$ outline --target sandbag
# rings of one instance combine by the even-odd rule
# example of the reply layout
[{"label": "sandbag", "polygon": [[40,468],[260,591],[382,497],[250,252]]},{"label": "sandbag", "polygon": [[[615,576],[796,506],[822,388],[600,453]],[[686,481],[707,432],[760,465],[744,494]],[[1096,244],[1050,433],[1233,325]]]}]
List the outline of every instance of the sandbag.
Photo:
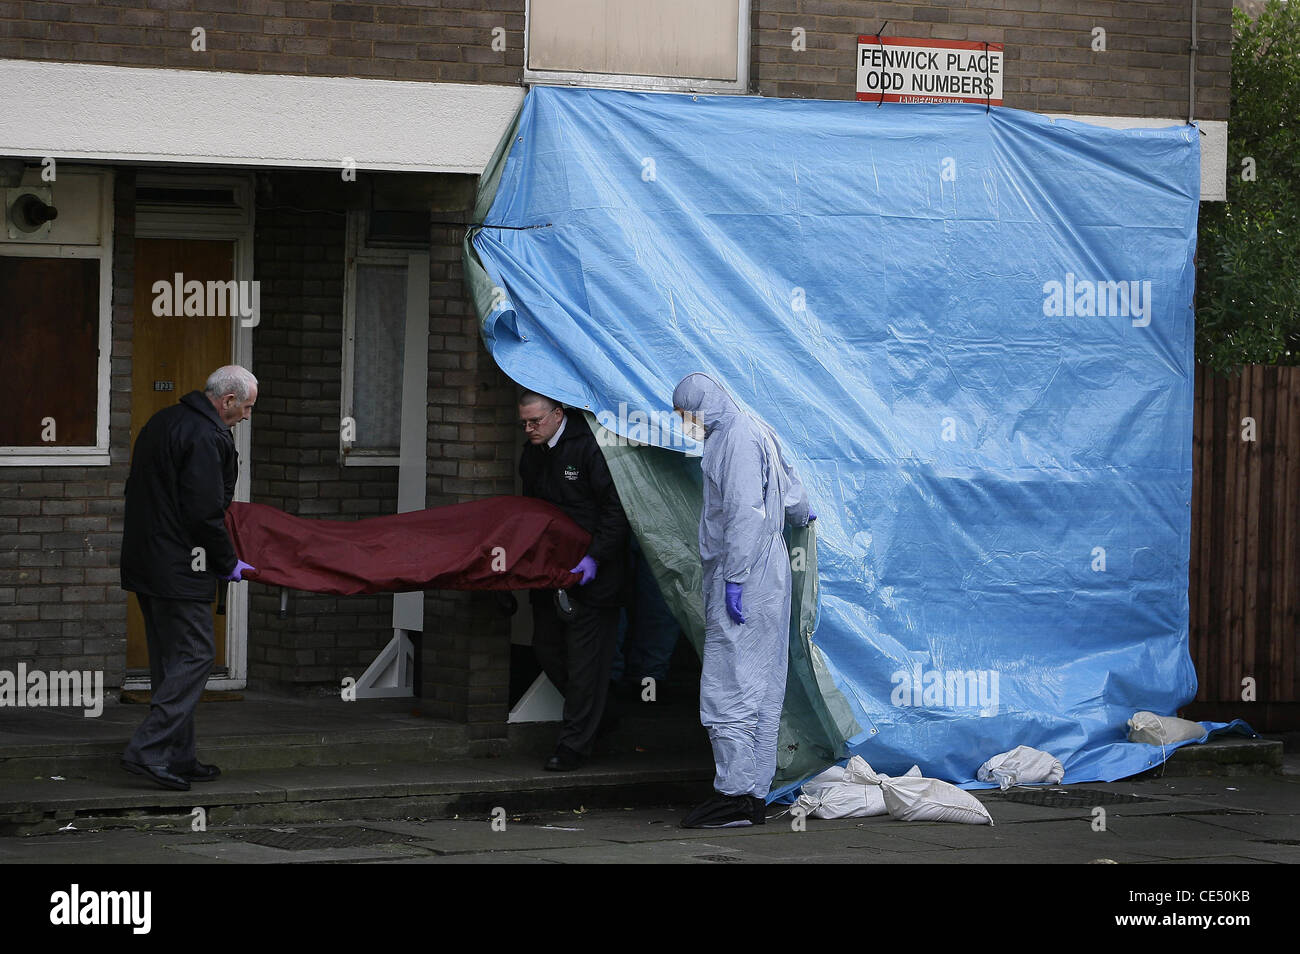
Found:
[{"label": "sandbag", "polygon": [[945,781],[934,779],[904,777],[890,780],[882,784],[886,806],[893,817],[906,821],[937,821],[993,825],[991,817],[982,804],[970,794]]},{"label": "sandbag", "polygon": [[[876,816],[888,814],[880,781],[870,782],[856,765],[853,770],[836,765],[803,784],[802,793],[796,801],[796,806],[812,817],[828,819],[835,818]],[[920,768],[914,765],[905,776],[921,778]],[[849,763],[857,762],[869,769],[862,757],[855,756]],[[876,779],[886,779],[890,776],[876,775]]]},{"label": "sandbag", "polygon": [[900,778],[890,780],[882,785],[886,806],[893,817],[906,821],[937,821],[993,825],[991,817],[982,804],[968,793],[942,780],[921,778],[917,779]]},{"label": "sandbag", "polygon": [[845,778],[869,785],[878,785],[882,791],[886,808],[892,817],[906,821],[941,821],[974,824],[993,824],[991,817],[982,804],[970,794],[942,780],[926,778],[909,773],[903,776],[892,777],[876,773],[865,760],[857,756],[850,759],[846,767]]},{"label": "sandbag", "polygon": [[1170,716],[1160,716],[1148,711],[1138,711],[1127,723],[1129,727],[1128,741],[1156,745],[1166,745],[1191,740],[1200,740],[1208,731],[1199,723]]},{"label": "sandbag", "polygon": [[977,779],[986,782],[996,781],[1003,790],[1019,784],[1056,783],[1062,780],[1064,772],[1061,762],[1049,753],[1027,746],[1022,745],[990,758],[977,770]]}]

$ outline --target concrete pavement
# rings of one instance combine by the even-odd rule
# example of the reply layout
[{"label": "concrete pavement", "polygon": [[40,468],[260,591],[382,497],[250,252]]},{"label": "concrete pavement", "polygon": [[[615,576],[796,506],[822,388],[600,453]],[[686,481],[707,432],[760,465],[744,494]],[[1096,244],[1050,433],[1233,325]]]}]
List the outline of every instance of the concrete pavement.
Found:
[{"label": "concrete pavement", "polygon": [[1282,774],[1233,777],[1158,777],[1103,784],[1024,788],[976,793],[994,818],[995,826],[902,822],[885,817],[836,820],[809,819],[800,831],[788,815],[773,817],[762,828],[686,831],[676,827],[688,803],[594,810],[577,802],[561,810],[515,810],[510,791],[499,791],[499,803],[456,818],[331,819],[311,823],[196,826],[197,815],[176,814],[173,828],[98,827],[0,838],[0,861],[12,864],[235,864],[372,863],[395,864],[777,864],[800,863],[944,864],[1272,864],[1300,862],[1300,757],[1287,755]]}]

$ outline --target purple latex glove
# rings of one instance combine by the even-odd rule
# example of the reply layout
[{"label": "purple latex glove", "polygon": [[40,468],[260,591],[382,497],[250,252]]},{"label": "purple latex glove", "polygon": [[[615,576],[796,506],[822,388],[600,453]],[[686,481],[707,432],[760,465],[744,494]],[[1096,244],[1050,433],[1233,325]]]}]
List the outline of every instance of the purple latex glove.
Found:
[{"label": "purple latex glove", "polygon": [[725,586],[725,598],[727,613],[733,621],[738,624],[745,623],[741,608],[741,601],[743,584],[727,582]]},{"label": "purple latex glove", "polygon": [[569,572],[575,574],[581,574],[581,579],[578,585],[585,585],[594,580],[597,574],[598,566],[598,562],[589,555],[587,555],[573,568]]},{"label": "purple latex glove", "polygon": [[251,565],[237,558],[237,563],[232,573],[223,579],[234,582],[242,581],[244,572],[251,570],[256,572],[256,568]]},{"label": "purple latex glove", "polygon": [[817,519],[816,515],[810,508],[808,515],[808,523],[810,523]]}]

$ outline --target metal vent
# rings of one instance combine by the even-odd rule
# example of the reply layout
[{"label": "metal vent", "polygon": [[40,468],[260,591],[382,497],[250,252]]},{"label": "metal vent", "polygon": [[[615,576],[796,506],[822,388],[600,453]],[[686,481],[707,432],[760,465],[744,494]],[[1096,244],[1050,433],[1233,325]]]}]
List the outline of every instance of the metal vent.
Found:
[{"label": "metal vent", "polygon": [[415,838],[409,835],[354,826],[340,826],[307,829],[303,830],[289,829],[279,831],[272,829],[248,830],[226,833],[233,840],[290,851],[333,849],[413,842]]},{"label": "metal vent", "polygon": [[238,208],[234,190],[229,188],[200,188],[143,186],[137,188],[136,197],[138,204],[160,206],[184,206],[210,208]]},{"label": "metal vent", "polygon": [[427,248],[430,242],[431,216],[429,210],[385,210],[372,208],[368,213],[365,244],[370,247]]},{"label": "metal vent", "polygon": [[1114,792],[1100,791],[1029,790],[1031,791],[1010,791],[994,796],[1006,801],[1052,808],[1088,808],[1107,805],[1140,803],[1158,801],[1158,799]]}]

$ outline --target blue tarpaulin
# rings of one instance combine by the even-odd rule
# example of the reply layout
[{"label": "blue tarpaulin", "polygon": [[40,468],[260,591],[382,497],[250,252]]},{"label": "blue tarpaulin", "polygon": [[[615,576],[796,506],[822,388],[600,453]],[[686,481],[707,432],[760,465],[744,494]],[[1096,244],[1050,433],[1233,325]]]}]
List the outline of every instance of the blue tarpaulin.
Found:
[{"label": "blue tarpaulin", "polygon": [[484,270],[483,337],[498,364],[515,381],[584,409],[618,432],[665,447],[682,447],[680,434],[639,424],[669,417],[673,385],[688,372],[707,371],[777,430],[795,461],[816,512],[820,615],[811,639],[857,724],[842,748],[889,774],[918,763],[926,775],[970,785],[982,761],[1024,743],[1061,758],[1068,782],[1118,779],[1157,765],[1171,750],[1125,742],[1126,722],[1138,709],[1170,714],[1194,698],[1197,683],[1188,649],[1188,574],[1193,394],[1193,256],[1200,189],[1198,129],[1190,125],[1118,130],[998,107],[807,101],[542,87],[531,90],[487,180],[482,222],[469,244]]}]

